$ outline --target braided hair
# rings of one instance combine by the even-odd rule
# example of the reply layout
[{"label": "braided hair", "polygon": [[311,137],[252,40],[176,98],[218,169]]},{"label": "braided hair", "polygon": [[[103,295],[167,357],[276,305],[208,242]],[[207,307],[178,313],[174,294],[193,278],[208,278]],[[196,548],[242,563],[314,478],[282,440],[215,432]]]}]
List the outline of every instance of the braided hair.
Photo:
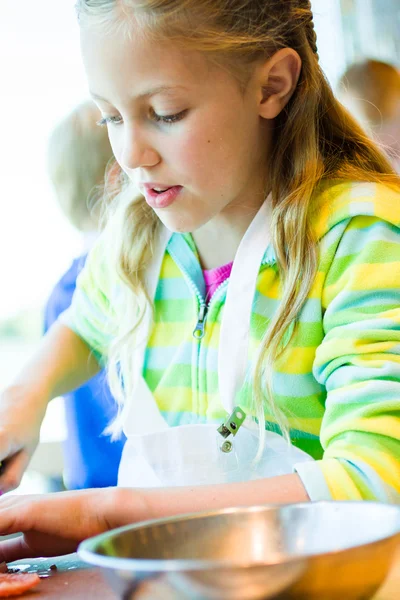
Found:
[{"label": "braided hair", "polygon": [[318,60],[319,60],[317,41],[317,37],[312,9],[310,0],[299,0],[301,6],[308,11],[308,16],[304,23],[307,40],[313,52]]}]

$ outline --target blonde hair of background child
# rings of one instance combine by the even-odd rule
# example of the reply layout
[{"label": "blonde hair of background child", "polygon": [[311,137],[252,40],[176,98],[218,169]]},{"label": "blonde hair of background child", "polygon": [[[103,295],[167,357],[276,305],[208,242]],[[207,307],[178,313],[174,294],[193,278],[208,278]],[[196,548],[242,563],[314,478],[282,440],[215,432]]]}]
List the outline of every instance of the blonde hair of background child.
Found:
[{"label": "blonde hair of background child", "polygon": [[[253,399],[260,432],[260,448],[257,456],[261,455],[265,437],[265,413],[277,422],[288,440],[289,433],[287,416],[272,398],[271,381],[273,364],[281,354],[314,280],[317,268],[317,243],[313,235],[310,216],[313,193],[323,179],[342,179],[400,184],[385,157],[336,99],[319,65],[311,5],[308,0],[170,0],[77,0],[78,16],[82,27],[104,27],[105,33],[114,27],[128,35],[133,27],[158,40],[170,40],[184,48],[199,51],[230,70],[242,86],[246,85],[251,66],[260,59],[266,59],[282,48],[289,47],[297,51],[302,61],[302,69],[297,88],[287,106],[276,119],[274,148],[267,167],[272,193],[272,238],[282,279],[282,297],[280,305],[261,343],[254,370]],[[133,197],[128,187],[117,206],[117,224],[121,229],[117,252],[119,273],[130,291],[130,309],[122,313],[119,334],[110,352],[108,369],[113,393],[121,404],[132,392],[134,384],[131,371],[131,362],[134,334],[149,304],[143,284],[143,277],[159,225],[158,217],[146,204],[142,196]],[[117,431],[123,420],[123,408],[112,428]]]},{"label": "blonde hair of background child", "polygon": [[367,59],[349,67],[340,79],[339,86],[342,90],[351,94],[359,103],[360,109],[371,126],[378,126],[383,122],[391,120],[395,115],[399,108],[400,102],[400,71],[390,64],[376,60]]},{"label": "blonde hair of background child", "polygon": [[57,125],[50,136],[48,148],[48,169],[50,178],[55,190],[58,202],[68,220],[80,231],[85,232],[98,230],[99,225],[99,219],[101,211],[98,200],[103,198],[103,187],[106,169],[113,157],[107,131],[96,125],[101,116],[97,106],[91,101],[86,101],[78,106]]}]

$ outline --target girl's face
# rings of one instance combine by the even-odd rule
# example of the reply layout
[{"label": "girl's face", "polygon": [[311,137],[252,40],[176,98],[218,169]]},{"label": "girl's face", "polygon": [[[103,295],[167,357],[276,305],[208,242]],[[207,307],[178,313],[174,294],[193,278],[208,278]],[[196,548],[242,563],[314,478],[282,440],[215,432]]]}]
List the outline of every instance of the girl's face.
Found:
[{"label": "girl's face", "polygon": [[265,195],[266,165],[271,134],[269,122],[259,116],[260,91],[252,78],[245,91],[241,90],[236,80],[225,70],[212,64],[200,53],[183,51],[171,44],[158,45],[133,36],[106,34],[85,29],[82,33],[82,52],[91,92],[102,113],[103,123],[107,125],[114,154],[122,168],[168,228],[173,231],[194,231],[231,207],[239,205],[252,211],[261,205]]}]

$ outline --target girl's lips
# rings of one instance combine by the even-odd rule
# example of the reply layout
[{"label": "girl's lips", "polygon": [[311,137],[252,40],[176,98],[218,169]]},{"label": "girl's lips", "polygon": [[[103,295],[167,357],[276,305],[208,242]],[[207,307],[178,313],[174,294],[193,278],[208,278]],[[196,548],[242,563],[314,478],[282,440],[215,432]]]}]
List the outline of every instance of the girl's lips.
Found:
[{"label": "girl's lips", "polygon": [[146,187],[144,193],[146,201],[151,207],[156,209],[165,208],[171,205],[175,200],[179,194],[182,189],[182,186],[173,186],[158,194],[154,189]]}]

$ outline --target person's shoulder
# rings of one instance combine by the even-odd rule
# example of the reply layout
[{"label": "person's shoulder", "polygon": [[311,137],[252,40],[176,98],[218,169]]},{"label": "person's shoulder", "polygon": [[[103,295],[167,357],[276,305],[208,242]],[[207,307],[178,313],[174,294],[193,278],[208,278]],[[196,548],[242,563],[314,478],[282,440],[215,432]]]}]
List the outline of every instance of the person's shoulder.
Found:
[{"label": "person's shoulder", "polygon": [[323,183],[316,191],[313,203],[314,216],[313,221],[316,233],[317,239],[321,238],[338,224],[358,216],[369,216],[384,220],[396,227],[400,227],[400,188],[383,183],[343,181],[332,181]]},{"label": "person's shoulder", "polygon": [[116,233],[113,228],[113,223],[109,222],[99,235],[92,246],[83,264],[77,265],[81,279],[87,277],[93,277],[100,286],[113,282],[117,277],[117,272],[115,266],[115,247]]},{"label": "person's shoulder", "polygon": [[55,285],[52,290],[47,300],[45,307],[45,331],[55,321],[62,312],[68,308],[71,303],[73,295],[75,291],[77,278],[83,267],[86,260],[86,255],[82,255],[74,260]]}]

